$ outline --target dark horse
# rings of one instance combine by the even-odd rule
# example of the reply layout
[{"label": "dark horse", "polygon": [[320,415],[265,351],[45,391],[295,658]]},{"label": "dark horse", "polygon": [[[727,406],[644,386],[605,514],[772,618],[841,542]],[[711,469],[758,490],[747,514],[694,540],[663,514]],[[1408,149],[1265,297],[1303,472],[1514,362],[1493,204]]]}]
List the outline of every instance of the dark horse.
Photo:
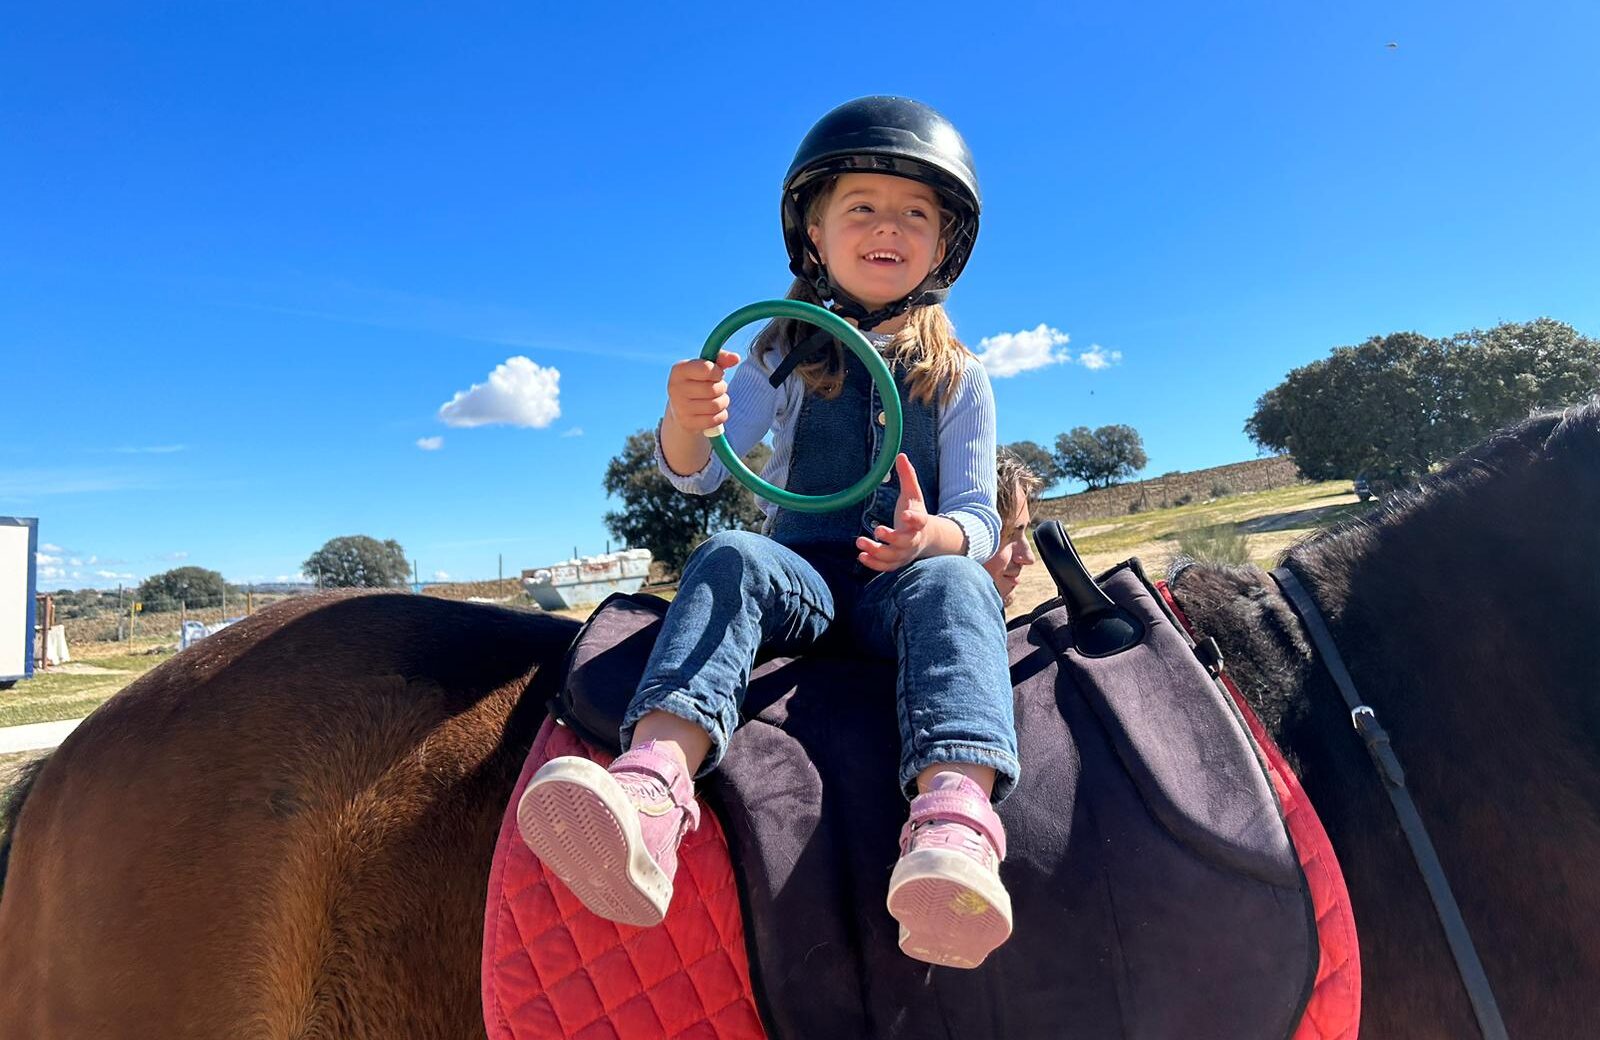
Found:
[{"label": "dark horse", "polygon": [[[478,976],[485,879],[504,804],[551,692],[552,676],[578,626],[562,619],[403,595],[328,595],[275,606],[179,655],[106,703],[12,794],[0,918],[0,1040],[100,1037],[482,1037]],[[1600,1009],[1600,601],[1600,403],[1507,430],[1365,518],[1299,545],[1287,559],[1320,603],[1360,689],[1388,727],[1514,1037],[1591,1035]],[[1193,564],[1177,576],[1176,596],[1202,634],[1215,636],[1243,690],[1301,773],[1345,868],[1359,927],[1365,983],[1363,1030],[1368,1037],[1475,1037],[1476,1029],[1436,919],[1390,809],[1341,704],[1284,601],[1261,571]]]}]

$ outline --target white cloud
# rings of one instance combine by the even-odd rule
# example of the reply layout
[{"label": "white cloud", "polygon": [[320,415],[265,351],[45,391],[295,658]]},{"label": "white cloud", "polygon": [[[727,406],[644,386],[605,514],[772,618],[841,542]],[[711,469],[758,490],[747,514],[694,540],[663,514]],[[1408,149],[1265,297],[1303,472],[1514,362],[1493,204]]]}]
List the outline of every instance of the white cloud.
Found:
[{"label": "white cloud", "polygon": [[1092,344],[1090,350],[1078,354],[1077,362],[1090,371],[1098,371],[1119,363],[1122,358],[1122,352],[1117,350],[1107,351],[1098,344]]},{"label": "white cloud", "polygon": [[38,568],[37,578],[47,580],[62,579],[67,576],[67,572],[62,568],[55,566],[42,566]]},{"label": "white cloud", "polygon": [[36,552],[36,561],[38,565],[42,567],[59,564],[62,562],[62,557],[42,552]]},{"label": "white cloud", "polygon": [[83,561],[78,558],[70,558],[68,561],[69,565],[75,567],[79,567],[83,565]]},{"label": "white cloud", "polygon": [[438,581],[444,581],[449,580],[450,576],[449,573],[443,570],[437,570],[433,572],[433,580]]},{"label": "white cloud", "polygon": [[421,437],[415,442],[417,447],[424,451],[436,451],[442,448],[444,441],[443,436]]},{"label": "white cloud", "polygon": [[163,554],[159,558],[169,561],[180,561],[188,558],[189,554],[187,551],[176,551]]},{"label": "white cloud", "polygon": [[172,445],[138,446],[124,446],[112,449],[115,453],[126,454],[169,454],[184,451],[186,446],[182,444]]},{"label": "white cloud", "polygon": [[980,339],[978,358],[992,378],[1006,378],[1028,371],[1071,361],[1070,352],[1064,349],[1070,338],[1067,334],[1041,323],[1035,329],[1011,333],[1003,333]]},{"label": "white cloud", "polygon": [[131,573],[120,573],[108,570],[98,570],[93,573],[99,578],[109,580],[132,580],[135,576]]},{"label": "white cloud", "polygon": [[438,410],[439,417],[450,427],[468,427],[496,424],[543,428],[559,417],[559,371],[553,367],[543,368],[522,355],[509,358],[490,373],[487,382],[473,385],[467,391],[459,391]]},{"label": "white cloud", "polygon": [[582,427],[573,427],[563,432],[560,436],[562,439],[576,437],[580,437],[584,435],[584,431]]},{"label": "white cloud", "polygon": [[44,552],[59,553],[64,551],[60,546],[50,543],[45,543],[40,547]]},{"label": "white cloud", "polygon": [[1067,346],[1070,340],[1069,335],[1043,323],[1033,329],[1012,333],[1003,333],[980,340],[978,358],[993,379],[1004,378],[1056,364],[1078,364],[1090,371],[1099,371],[1120,363],[1122,356],[1121,351],[1107,350],[1097,343],[1074,356]]}]

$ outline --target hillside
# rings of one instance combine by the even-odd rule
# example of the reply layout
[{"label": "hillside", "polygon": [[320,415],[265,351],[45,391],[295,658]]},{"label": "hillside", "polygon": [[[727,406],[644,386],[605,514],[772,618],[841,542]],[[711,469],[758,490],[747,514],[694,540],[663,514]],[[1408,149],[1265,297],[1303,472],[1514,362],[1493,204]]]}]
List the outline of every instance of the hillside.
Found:
[{"label": "hillside", "polygon": [[1170,473],[1157,477],[1042,500],[1036,511],[1036,519],[1059,519],[1064,522],[1116,516],[1153,509],[1164,509],[1204,500],[1289,487],[1305,482],[1290,455],[1280,455],[1191,471]]},{"label": "hillside", "polygon": [[[1312,533],[1375,507],[1358,501],[1348,480],[1298,484],[1264,491],[1221,497],[1168,508],[1067,523],[1068,532],[1090,571],[1097,574],[1136,555],[1152,578],[1164,577],[1169,565],[1181,554],[1185,541],[1193,547],[1201,535],[1212,532],[1222,537],[1241,535],[1245,560],[1270,568],[1287,548]],[[1007,616],[1016,617],[1057,594],[1042,565],[1027,568]],[[1048,503],[1041,503],[1038,519],[1049,518]]]}]

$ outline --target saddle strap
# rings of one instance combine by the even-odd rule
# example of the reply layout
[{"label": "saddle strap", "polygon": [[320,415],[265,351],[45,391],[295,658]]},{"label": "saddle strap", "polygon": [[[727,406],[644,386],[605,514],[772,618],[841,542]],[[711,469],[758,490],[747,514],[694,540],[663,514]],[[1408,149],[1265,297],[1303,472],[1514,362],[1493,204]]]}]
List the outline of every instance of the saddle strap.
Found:
[{"label": "saddle strap", "polygon": [[1301,621],[1326,669],[1350,710],[1353,725],[1362,739],[1385,788],[1431,898],[1484,1040],[1507,1040],[1507,1034],[1493,991],[1427,830],[1406,784],[1404,774],[1387,734],[1371,707],[1363,703],[1316,603],[1293,572],[1282,566],[1270,572]]},{"label": "saddle strap", "polygon": [[935,791],[919,795],[914,799],[911,814],[901,831],[900,846],[903,851],[906,847],[913,829],[918,825],[936,820],[955,822],[968,826],[987,837],[1002,862],[1006,854],[1006,842],[1004,828],[991,806],[984,805],[981,812],[971,812],[973,798],[951,791]]}]

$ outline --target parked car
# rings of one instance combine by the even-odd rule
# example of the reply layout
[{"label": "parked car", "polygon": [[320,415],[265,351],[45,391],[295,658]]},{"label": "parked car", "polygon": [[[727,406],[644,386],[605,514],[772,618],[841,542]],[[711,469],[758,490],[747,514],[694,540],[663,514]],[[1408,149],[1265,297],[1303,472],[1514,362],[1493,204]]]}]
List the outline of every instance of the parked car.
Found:
[{"label": "parked car", "polygon": [[1397,478],[1385,477],[1370,477],[1364,473],[1354,479],[1353,488],[1360,501],[1366,502],[1373,498],[1381,498],[1395,490],[1400,486],[1400,482]]}]

